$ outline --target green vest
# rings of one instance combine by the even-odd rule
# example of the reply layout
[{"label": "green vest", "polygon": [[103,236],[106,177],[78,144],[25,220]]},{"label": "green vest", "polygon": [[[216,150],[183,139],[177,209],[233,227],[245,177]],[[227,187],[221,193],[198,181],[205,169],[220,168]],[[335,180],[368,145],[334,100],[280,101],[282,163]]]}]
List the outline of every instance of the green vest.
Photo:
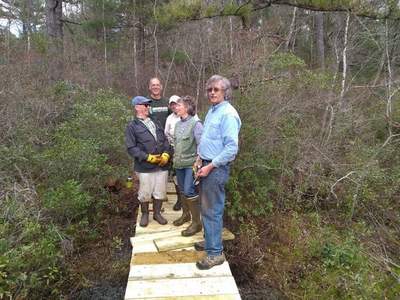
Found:
[{"label": "green vest", "polygon": [[185,121],[178,121],[175,127],[174,140],[174,155],[173,162],[175,168],[185,168],[192,167],[196,159],[197,153],[197,147],[195,139],[193,134],[193,130],[198,120],[191,116]]}]

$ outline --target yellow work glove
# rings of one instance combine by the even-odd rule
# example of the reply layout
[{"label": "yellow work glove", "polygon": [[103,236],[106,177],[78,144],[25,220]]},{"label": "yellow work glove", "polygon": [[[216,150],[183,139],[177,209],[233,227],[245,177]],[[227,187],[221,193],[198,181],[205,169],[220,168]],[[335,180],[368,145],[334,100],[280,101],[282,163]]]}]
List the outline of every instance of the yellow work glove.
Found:
[{"label": "yellow work glove", "polygon": [[170,157],[168,153],[165,152],[161,154],[160,163],[159,161],[159,166],[163,167],[164,166],[168,163]]},{"label": "yellow work glove", "polygon": [[146,160],[148,162],[154,164],[159,164],[161,160],[161,158],[159,154],[155,155],[151,154],[148,154],[148,156]]}]

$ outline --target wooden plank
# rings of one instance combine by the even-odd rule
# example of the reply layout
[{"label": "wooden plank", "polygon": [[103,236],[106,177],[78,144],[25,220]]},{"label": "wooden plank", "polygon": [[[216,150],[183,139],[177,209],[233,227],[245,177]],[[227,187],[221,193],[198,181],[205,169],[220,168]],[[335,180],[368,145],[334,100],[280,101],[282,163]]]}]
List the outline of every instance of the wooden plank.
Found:
[{"label": "wooden plank", "polygon": [[[147,234],[140,234],[134,237],[131,237],[130,239],[132,247],[133,247],[138,243],[142,241],[156,240],[161,239],[168,238],[173,238],[182,237],[181,232],[181,231],[187,227],[187,224],[186,226],[174,227],[169,230],[165,231],[161,231],[151,232]],[[196,235],[200,235],[203,236],[202,232],[201,232]]]},{"label": "wooden plank", "polygon": [[147,227],[141,227],[140,225],[141,213],[138,214],[138,220],[136,226],[135,236],[142,234],[152,233],[153,232],[157,232],[168,231],[175,228],[181,228],[181,230],[185,229],[189,224],[190,226],[190,222],[185,223],[185,224],[178,227],[173,225],[173,221],[179,218],[182,214],[182,212],[179,212],[172,211],[168,212],[163,212],[162,215],[168,222],[166,225],[160,225],[157,221],[153,220],[153,214],[151,211],[149,217],[149,222]]},{"label": "wooden plank", "polygon": [[174,203],[176,202],[177,198],[177,194],[175,193],[167,193],[167,201],[164,202],[175,204]]},{"label": "wooden plank", "polygon": [[194,263],[201,259],[205,256],[205,251],[196,251],[192,248],[188,250],[176,250],[164,252],[158,252],[152,253],[148,252],[140,253],[133,253],[131,261],[131,267],[138,265],[164,264],[192,263]]},{"label": "wooden plank", "polygon": [[[241,299],[239,294],[227,294],[223,295],[216,295],[196,296],[181,296],[167,297],[147,298],[144,299],[148,300],[173,300],[171,299],[178,300],[239,300]],[[134,299],[138,299],[136,298],[124,298],[127,300]]]},{"label": "wooden plank", "polygon": [[194,296],[222,295],[227,294],[238,294],[238,290],[232,276],[223,276],[221,277],[184,278],[172,279],[142,280],[129,280],[127,286],[125,295],[125,299],[141,299],[163,297]]},{"label": "wooden plank", "polygon": [[155,245],[153,240],[149,241],[143,241],[139,243],[134,244],[132,247],[132,252],[133,254],[140,253],[154,252],[158,252],[158,250]]},{"label": "wooden plank", "polygon": [[152,240],[160,238],[167,238],[171,237],[180,236],[181,234],[181,229],[176,227],[174,227],[174,228],[168,231],[157,232],[139,235],[131,238],[131,241],[132,245],[136,242],[148,240]]},{"label": "wooden plank", "polygon": [[176,194],[176,191],[175,186],[172,182],[168,182],[167,187],[167,194]]},{"label": "wooden plank", "polygon": [[[154,239],[154,242],[159,252],[167,251],[193,246],[197,242],[204,240],[203,233],[201,232],[195,235],[190,237],[176,236],[171,236],[167,238],[162,237]],[[222,234],[223,240],[234,240],[234,235],[228,229],[224,228]]]},{"label": "wooden plank", "polygon": [[[153,253],[158,253],[158,250],[155,245],[153,240],[148,240],[150,241],[142,241],[137,243],[133,246],[132,247],[132,252],[133,254],[144,253],[150,253],[153,255],[155,254]],[[171,250],[175,252],[183,250],[194,250],[194,248],[192,247],[184,247],[186,248],[175,249]]]},{"label": "wooden plank", "polygon": [[149,280],[165,278],[173,279],[182,278],[190,278],[211,277],[232,276],[231,271],[227,262],[224,262],[222,265],[216,266],[208,270],[199,270],[194,263],[163,264],[141,265],[132,265],[130,269],[128,280]]},{"label": "wooden plank", "polygon": [[138,224],[136,227],[135,237],[142,236],[140,235],[145,235],[160,232],[167,232],[172,231],[178,229],[182,231],[183,230],[191,223],[186,223],[180,226],[174,226],[170,221],[165,225],[161,225],[154,221],[155,222],[150,222],[147,227],[140,227]]}]

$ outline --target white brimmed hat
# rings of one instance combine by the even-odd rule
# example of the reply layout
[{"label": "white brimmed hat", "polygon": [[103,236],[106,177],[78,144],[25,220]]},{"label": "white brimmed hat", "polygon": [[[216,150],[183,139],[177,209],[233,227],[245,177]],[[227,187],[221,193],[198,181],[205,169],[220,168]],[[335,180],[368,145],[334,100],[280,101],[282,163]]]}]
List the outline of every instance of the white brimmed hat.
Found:
[{"label": "white brimmed hat", "polygon": [[169,100],[169,104],[173,103],[171,102],[177,103],[177,101],[182,97],[176,96],[178,95],[174,95],[170,97]]}]

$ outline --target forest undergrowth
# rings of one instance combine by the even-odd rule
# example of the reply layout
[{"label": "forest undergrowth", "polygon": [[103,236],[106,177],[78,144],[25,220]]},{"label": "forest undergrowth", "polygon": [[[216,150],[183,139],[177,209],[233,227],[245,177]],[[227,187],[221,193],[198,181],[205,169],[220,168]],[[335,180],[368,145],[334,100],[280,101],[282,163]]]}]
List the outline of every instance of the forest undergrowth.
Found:
[{"label": "forest undergrowth", "polygon": [[[392,126],[385,117],[386,103],[367,89],[350,91],[341,107],[334,105],[340,88],[334,80],[334,74],[309,70],[302,59],[291,54],[276,54],[259,63],[265,68],[258,73],[242,69],[229,69],[243,75],[241,90],[236,92],[233,104],[238,109],[243,125],[240,135],[240,152],[232,167],[228,190],[225,220],[227,225],[237,236],[235,241],[225,244],[227,256],[244,299],[352,299],[396,299],[400,294],[400,258],[398,250],[400,245],[400,155],[397,135],[400,129]],[[131,117],[128,98],[107,90],[90,91],[69,82],[61,82],[50,88],[27,80],[10,86],[10,90],[1,100],[1,111],[0,216],[0,299],[51,299],[101,296],[101,279],[93,274],[102,274],[104,282],[125,282],[129,265],[129,236],[133,235],[134,211],[137,206],[133,193],[116,195],[110,189],[110,178],[123,180],[129,174],[131,165],[124,148],[123,136],[125,125]],[[400,123],[400,107],[393,106],[392,120]],[[117,284],[117,294],[121,296],[121,286]]]}]

